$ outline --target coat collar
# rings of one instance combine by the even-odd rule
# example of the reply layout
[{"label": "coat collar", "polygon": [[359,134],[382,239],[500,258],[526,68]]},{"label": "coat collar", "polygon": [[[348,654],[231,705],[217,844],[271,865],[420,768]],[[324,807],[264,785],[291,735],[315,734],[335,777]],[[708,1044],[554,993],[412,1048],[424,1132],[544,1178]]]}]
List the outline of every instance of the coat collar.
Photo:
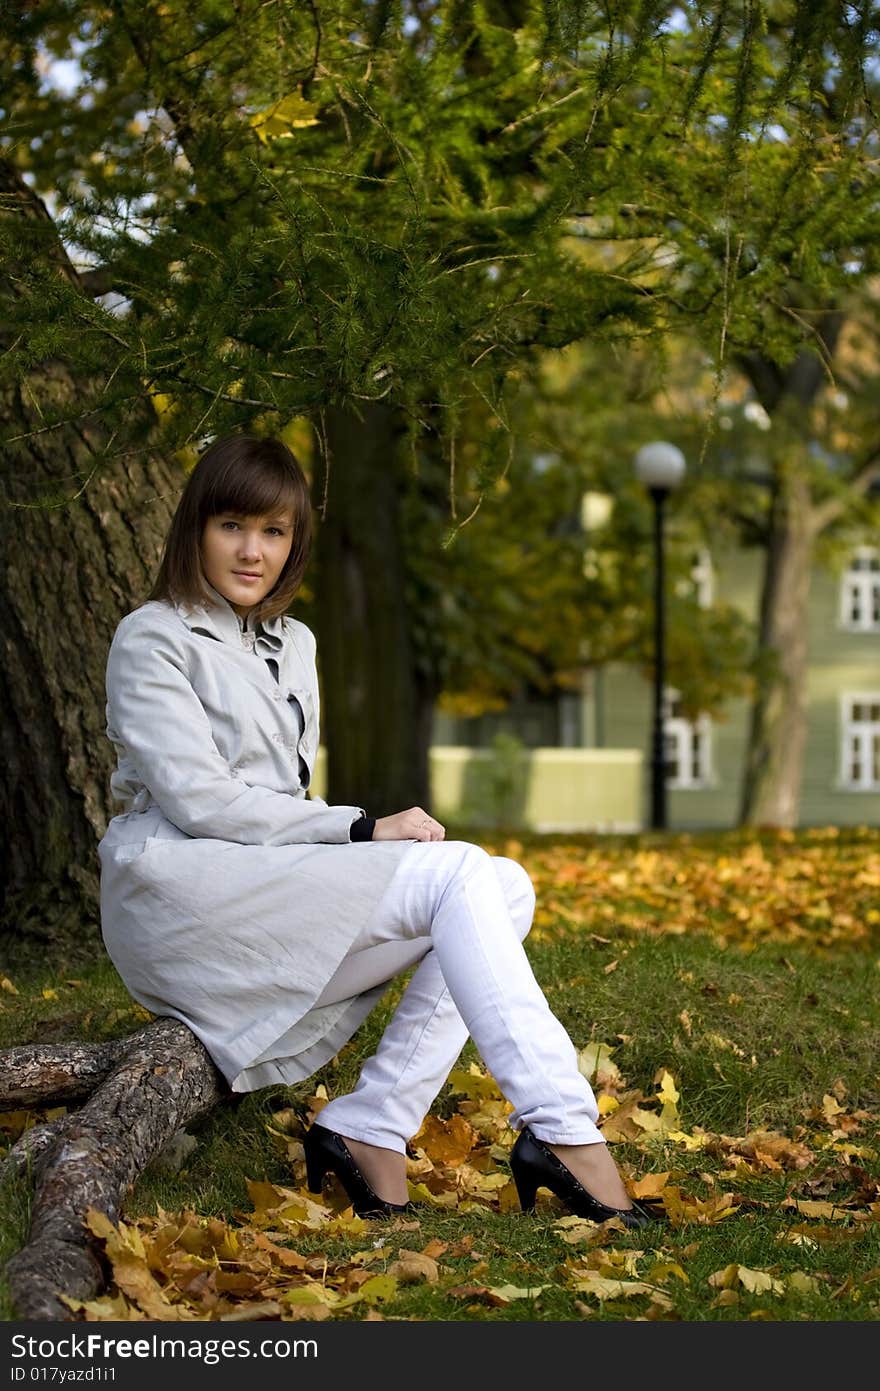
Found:
[{"label": "coat collar", "polygon": [[206,582],[206,586],[210,597],[210,603],[191,605],[184,602],[173,605],[177,612],[192,631],[199,632],[240,649],[244,646],[243,637],[245,631],[253,631],[255,635],[254,650],[263,657],[277,657],[283,645],[284,639],[283,617],[279,616],[257,623],[256,628],[245,630],[243,623],[230,604],[219,592]]}]

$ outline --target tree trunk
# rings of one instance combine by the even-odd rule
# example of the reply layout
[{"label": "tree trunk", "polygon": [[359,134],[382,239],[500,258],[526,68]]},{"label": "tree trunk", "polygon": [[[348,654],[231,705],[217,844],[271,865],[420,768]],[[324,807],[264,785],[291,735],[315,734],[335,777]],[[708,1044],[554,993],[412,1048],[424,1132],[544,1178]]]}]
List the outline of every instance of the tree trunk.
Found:
[{"label": "tree trunk", "polygon": [[86,1045],[13,1049],[3,1056],[0,1107],[20,1095],[22,1082],[32,1100],[39,1095],[44,1105],[79,1092],[86,1072],[100,1084],[78,1112],[24,1136],[3,1166],[19,1172],[26,1157],[34,1164],[36,1182],[27,1244],[7,1262],[6,1273],[18,1317],[30,1320],[69,1320],[76,1317],[63,1295],[82,1302],[94,1298],[105,1286],[105,1270],[86,1218],[91,1207],[116,1224],[127,1192],[145,1166],[166,1148],[185,1124],[205,1114],[230,1092],[199,1040],[180,1021],[160,1018],[124,1041],[91,1049]]},{"label": "tree trunk", "polygon": [[[158,559],[179,486],[178,469],[147,453],[129,453],[123,462],[99,463],[107,432],[97,418],[82,417],[57,429],[44,428],[44,416],[61,407],[77,416],[78,384],[64,364],[51,359],[34,368],[23,382],[0,386],[0,413],[4,431],[2,500],[0,507],[0,701],[2,705],[0,821],[15,834],[3,836],[0,864],[6,894],[0,910],[0,937],[75,938],[97,923],[98,868],[95,847],[110,814],[108,781],[115,757],[106,737],[104,672],[108,647],[118,619],[144,597]],[[1,166],[0,182],[16,217],[38,219],[42,205],[9,166]],[[61,245],[46,238],[47,254],[57,257]],[[75,273],[59,259],[58,273],[76,280]],[[0,286],[3,294],[16,293],[8,281]],[[8,337],[0,318],[0,345]]]},{"label": "tree trunk", "polygon": [[776,455],[766,545],[758,637],[758,689],[753,702],[742,783],[740,825],[796,826],[807,734],[808,607],[814,548],[819,524],[812,497],[808,451],[811,409],[825,382],[845,321],[844,312],[829,304],[815,323],[818,351],[802,349],[785,367],[760,353],[740,355],[739,363],[772,421]]},{"label": "tree trunk", "polygon": [[744,774],[740,825],[796,826],[807,731],[806,685],[808,652],[807,631],[813,540],[809,484],[802,476],[794,476],[778,490],[771,513],[762,596],[758,643],[764,666],[759,673],[757,694],[753,704]]},{"label": "tree trunk", "polygon": [[322,681],[322,738],[328,750],[328,801],[362,805],[370,815],[384,816],[418,805],[429,810],[429,753],[436,688],[420,672],[415,658],[401,515],[406,480],[403,473],[401,419],[388,405],[366,404],[361,417],[335,407],[326,413],[327,461],[315,471],[315,508],[324,508],[316,529],[318,656]]}]

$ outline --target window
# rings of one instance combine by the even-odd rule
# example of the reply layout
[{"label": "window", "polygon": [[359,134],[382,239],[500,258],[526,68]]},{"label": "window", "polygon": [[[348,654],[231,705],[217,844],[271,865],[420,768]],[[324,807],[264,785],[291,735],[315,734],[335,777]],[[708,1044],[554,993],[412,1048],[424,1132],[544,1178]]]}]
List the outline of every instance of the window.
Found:
[{"label": "window", "polygon": [[667,786],[672,789],[695,789],[707,787],[711,780],[711,762],[710,755],[711,723],[708,716],[702,715],[694,722],[683,717],[679,692],[667,687],[664,700],[664,738],[667,773]]},{"label": "window", "polygon": [[846,694],[842,699],[841,786],[851,790],[880,790],[880,693]]},{"label": "window", "polygon": [[856,551],[847,570],[842,577],[840,619],[842,626],[853,631],[880,632],[880,551],[872,547],[860,547]]}]

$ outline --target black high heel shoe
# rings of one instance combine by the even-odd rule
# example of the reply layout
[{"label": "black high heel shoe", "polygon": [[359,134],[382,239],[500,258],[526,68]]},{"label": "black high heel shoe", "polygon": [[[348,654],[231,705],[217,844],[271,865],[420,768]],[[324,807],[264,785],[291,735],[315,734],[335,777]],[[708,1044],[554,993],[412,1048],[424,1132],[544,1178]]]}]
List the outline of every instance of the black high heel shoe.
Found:
[{"label": "black high heel shoe", "polygon": [[389,1216],[413,1211],[413,1203],[397,1204],[381,1199],[373,1190],[359,1169],[343,1137],[325,1127],[313,1123],[303,1140],[306,1163],[308,1188],[313,1193],[321,1193],[325,1174],[332,1172],[339,1179],[353,1205],[356,1214],[362,1217]]},{"label": "black high heel shoe", "polygon": [[592,1195],[548,1146],[534,1135],[529,1127],[524,1127],[510,1153],[510,1166],[522,1210],[529,1211],[534,1210],[537,1188],[543,1186],[550,1190],[565,1203],[573,1215],[597,1222],[602,1222],[618,1216],[627,1228],[639,1228],[658,1217],[636,1200],[630,1209],[621,1209],[606,1205]]}]

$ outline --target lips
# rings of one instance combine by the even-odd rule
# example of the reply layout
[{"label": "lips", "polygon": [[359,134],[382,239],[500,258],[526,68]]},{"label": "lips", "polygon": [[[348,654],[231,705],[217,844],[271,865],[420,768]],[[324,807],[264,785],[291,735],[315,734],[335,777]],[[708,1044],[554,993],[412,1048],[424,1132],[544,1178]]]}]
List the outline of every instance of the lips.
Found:
[{"label": "lips", "polygon": [[258,572],[250,572],[234,571],[233,574],[240,578],[255,579],[263,578]]}]

